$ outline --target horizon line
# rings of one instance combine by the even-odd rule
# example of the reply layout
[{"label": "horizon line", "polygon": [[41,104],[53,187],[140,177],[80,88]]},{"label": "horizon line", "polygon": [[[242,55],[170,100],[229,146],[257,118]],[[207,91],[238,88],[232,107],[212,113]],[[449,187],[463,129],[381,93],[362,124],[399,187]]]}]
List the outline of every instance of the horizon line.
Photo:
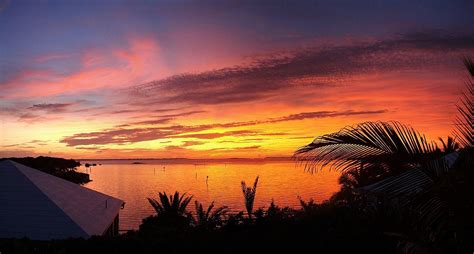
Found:
[{"label": "horizon line", "polygon": [[83,158],[73,159],[76,160],[90,160],[88,161],[95,160],[269,160],[273,159],[273,160],[277,159],[282,160],[291,160],[294,158],[291,156],[270,156],[268,157],[257,158],[241,157],[219,158],[188,158],[184,157],[170,158]]}]

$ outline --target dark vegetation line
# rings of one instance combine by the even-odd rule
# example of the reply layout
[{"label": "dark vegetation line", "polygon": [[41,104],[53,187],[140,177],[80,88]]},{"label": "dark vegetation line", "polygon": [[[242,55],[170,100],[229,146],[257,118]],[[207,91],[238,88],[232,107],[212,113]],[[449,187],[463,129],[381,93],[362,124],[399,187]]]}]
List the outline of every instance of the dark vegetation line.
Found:
[{"label": "dark vegetation line", "polygon": [[470,74],[466,90],[457,106],[459,113],[454,125],[454,136],[441,140],[442,148],[409,126],[396,122],[367,122],[344,128],[338,132],[317,137],[313,142],[297,150],[294,157],[309,171],[323,170],[329,168],[341,171],[341,190],[329,200],[320,204],[300,199],[301,209],[279,207],[272,202],[267,209],[252,210],[257,191],[258,177],[250,188],[242,181],[242,190],[247,214],[227,214],[227,207],[215,207],[213,202],[206,208],[195,200],[195,214],[190,214],[192,197],[177,192],[170,196],[160,192],[157,200],[149,198],[150,203],[156,211],[156,215],[145,218],[139,229],[116,237],[96,237],[86,240],[81,239],[41,242],[24,239],[0,240],[0,250],[4,253],[86,253],[90,252],[123,253],[270,253],[274,252],[363,253],[471,253],[474,249],[474,177],[473,116],[474,66],[472,58],[465,58],[464,63]]},{"label": "dark vegetation line", "polygon": [[81,164],[80,162],[72,159],[67,159],[52,157],[39,156],[37,157],[24,157],[20,158],[16,157],[6,158],[0,158],[0,161],[5,160],[11,160],[24,165],[37,169],[41,171],[64,179],[78,184],[84,184],[90,181],[89,174],[78,172],[76,170]]}]

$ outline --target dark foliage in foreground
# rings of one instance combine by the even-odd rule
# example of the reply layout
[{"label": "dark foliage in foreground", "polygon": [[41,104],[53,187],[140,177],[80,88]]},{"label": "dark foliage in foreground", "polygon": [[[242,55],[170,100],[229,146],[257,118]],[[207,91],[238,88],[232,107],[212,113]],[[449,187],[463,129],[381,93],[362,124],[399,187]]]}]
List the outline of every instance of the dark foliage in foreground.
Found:
[{"label": "dark foliage in foreground", "polygon": [[267,209],[258,209],[253,215],[253,220],[243,217],[243,213],[231,215],[222,214],[215,217],[222,217],[220,226],[210,226],[202,227],[192,221],[184,227],[171,228],[157,224],[157,217],[152,217],[145,219],[140,230],[130,232],[113,238],[95,237],[87,240],[77,239],[41,242],[24,239],[10,240],[0,240],[0,250],[2,254],[9,253],[182,253],[186,252],[201,253],[259,253],[280,252],[286,250],[293,252],[310,250],[321,253],[328,252],[346,252],[363,251],[367,253],[378,253],[382,250],[395,249],[396,242],[384,233],[378,222],[367,216],[361,211],[355,211],[345,206],[335,206],[329,203],[317,204],[310,202],[305,202],[305,208],[300,210],[279,207],[272,203]]},{"label": "dark foliage in foreground", "polygon": [[[442,149],[409,126],[396,122],[367,122],[344,128],[338,132],[317,137],[313,142],[299,149],[294,155],[306,165],[308,171],[329,166],[344,173],[340,180],[342,186],[341,191],[333,197],[332,201],[350,205],[353,209],[357,206],[366,210],[370,214],[370,206],[376,207],[380,204],[385,204],[389,213],[380,214],[384,221],[396,221],[400,227],[387,230],[386,234],[398,238],[398,249],[405,253],[435,253],[439,252],[464,253],[473,251],[474,227],[474,149],[473,145],[474,93],[474,63],[471,58],[464,58],[464,64],[470,75],[465,90],[457,104],[458,113],[453,131],[455,138],[448,137],[446,142],[441,138]],[[374,218],[381,209],[374,209]]]},{"label": "dark foliage in foreground", "polygon": [[52,157],[38,156],[38,157],[6,158],[0,158],[0,161],[9,159],[16,162],[39,170],[44,172],[64,179],[78,184],[82,184],[86,183],[90,181],[88,174],[77,172],[75,169],[81,165],[78,161],[71,159],[67,159]]}]

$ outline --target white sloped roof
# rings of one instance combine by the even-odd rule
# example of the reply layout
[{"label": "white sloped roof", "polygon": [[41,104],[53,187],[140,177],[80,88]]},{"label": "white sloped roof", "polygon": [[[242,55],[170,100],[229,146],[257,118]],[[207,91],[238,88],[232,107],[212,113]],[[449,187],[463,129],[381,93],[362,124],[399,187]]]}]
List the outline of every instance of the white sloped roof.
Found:
[{"label": "white sloped roof", "polygon": [[118,199],[37,170],[9,160],[0,161],[0,238],[17,238],[26,237],[36,240],[63,239],[73,237],[82,237],[87,238],[93,235],[102,235],[112,223],[124,202]]},{"label": "white sloped roof", "polygon": [[422,171],[418,169],[411,169],[399,175],[393,176],[382,180],[377,182],[370,185],[359,188],[360,191],[365,191],[373,193],[383,194],[390,198],[397,196],[410,195],[418,193],[424,190],[427,186],[431,185],[433,181],[427,174]]},{"label": "white sloped roof", "polygon": [[[404,195],[412,195],[424,190],[434,182],[426,173],[419,169],[412,169],[398,175],[387,178],[377,182],[370,185],[359,188],[360,191],[365,191],[373,193],[383,194],[390,198],[397,196]],[[444,166],[448,169],[452,168],[459,156],[459,152],[453,152],[441,157],[445,165]],[[436,160],[432,161],[436,163]]]}]

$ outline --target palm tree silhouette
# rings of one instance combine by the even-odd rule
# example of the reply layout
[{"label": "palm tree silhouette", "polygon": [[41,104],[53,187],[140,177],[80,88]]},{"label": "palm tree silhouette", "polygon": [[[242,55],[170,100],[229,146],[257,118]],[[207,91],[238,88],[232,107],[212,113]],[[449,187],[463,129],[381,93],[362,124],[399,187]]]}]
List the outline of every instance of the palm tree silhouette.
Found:
[{"label": "palm tree silhouette", "polygon": [[253,189],[252,187],[247,187],[245,181],[242,181],[241,184],[243,194],[245,203],[245,205],[248,215],[249,219],[252,219],[252,216],[254,203],[257,187],[259,176],[257,176],[253,185]]},{"label": "palm tree silhouette", "polygon": [[[410,127],[397,122],[368,122],[345,128],[338,132],[317,137],[313,142],[297,150],[294,156],[304,164],[306,169],[312,171],[326,167],[342,171],[344,181],[351,187],[389,199],[397,199],[397,204],[408,211],[412,224],[406,233],[397,232],[392,234],[400,237],[403,249],[411,251],[433,251],[439,248],[440,239],[449,239],[454,242],[460,253],[469,250],[469,243],[472,236],[474,205],[471,198],[474,191],[473,130],[474,64],[471,58],[465,58],[464,63],[470,75],[466,90],[457,106],[459,114],[455,121],[454,139],[449,137],[445,143],[441,138],[444,153],[440,153],[434,142],[427,141],[425,137]],[[380,180],[371,184],[367,179],[378,175]],[[368,186],[357,188],[362,182]],[[461,150],[455,139],[462,144]]]},{"label": "palm tree silhouette", "polygon": [[196,215],[194,221],[196,227],[209,230],[217,227],[222,226],[223,221],[223,217],[228,212],[228,207],[224,206],[214,209],[214,203],[213,201],[205,211],[202,204],[195,200]]},{"label": "palm tree silhouette", "polygon": [[445,153],[450,153],[458,151],[460,147],[459,143],[456,142],[455,138],[448,136],[445,142],[442,138],[439,138],[440,143],[441,141],[442,147],[442,151]]},{"label": "palm tree silhouette", "polygon": [[174,194],[169,196],[165,193],[158,192],[159,199],[157,200],[151,198],[147,198],[149,202],[156,212],[156,216],[151,216],[144,218],[139,230],[149,237],[157,237],[155,235],[175,233],[189,228],[193,216],[187,211],[187,207],[193,196],[188,197],[184,194],[180,196],[179,192],[175,192]]},{"label": "palm tree silhouette", "polygon": [[184,194],[180,196],[179,192],[175,192],[174,195],[167,196],[166,192],[159,192],[159,201],[151,198],[147,198],[149,202],[155,210],[158,216],[165,217],[181,217],[190,216],[186,209],[193,197],[192,196],[188,197]]}]

